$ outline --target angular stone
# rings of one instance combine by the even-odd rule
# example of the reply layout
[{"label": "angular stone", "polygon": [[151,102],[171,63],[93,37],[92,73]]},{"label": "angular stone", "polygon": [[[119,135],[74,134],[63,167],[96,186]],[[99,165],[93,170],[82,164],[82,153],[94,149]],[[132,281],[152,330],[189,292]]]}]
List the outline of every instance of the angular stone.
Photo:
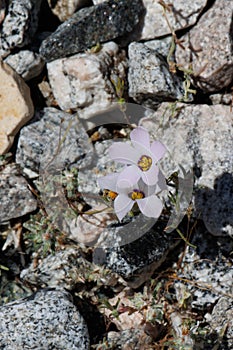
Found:
[{"label": "angular stone", "polygon": [[144,12],[144,8],[141,0],[133,0],[129,2],[122,0],[117,1],[111,0],[99,5],[86,8],[80,10],[58,27],[56,31],[41,43],[40,52],[47,62],[83,51],[99,43],[106,42],[127,34],[133,30],[138,23],[140,18]]},{"label": "angular stone", "polygon": [[[233,221],[232,212],[232,181],[233,159],[232,154],[233,140],[231,131],[233,124],[231,107],[222,105],[196,105],[176,104],[173,110],[171,104],[163,103],[151,117],[143,118],[140,124],[149,130],[153,137],[162,141],[168,149],[175,164],[180,164],[186,169],[193,168],[194,172],[196,188],[194,193],[196,213],[197,216],[204,219],[209,231],[216,235],[223,235],[232,234]],[[175,165],[167,162],[162,162],[161,165],[167,175],[172,171],[176,171]]]},{"label": "angular stone", "polygon": [[[150,278],[153,273],[165,260],[169,252],[175,248],[179,242],[177,234],[173,233],[166,233],[164,230],[166,226],[164,222],[157,222],[155,227],[148,230],[143,236],[138,239],[133,241],[130,243],[120,247],[114,247],[116,240],[114,228],[108,227],[108,235],[110,239],[112,236],[112,248],[105,249],[104,254],[102,249],[96,249],[94,256],[94,260],[97,263],[104,263],[108,268],[117,273],[125,279],[130,287],[137,288],[147,280]],[[126,227],[125,231],[132,235],[136,235],[136,228],[132,231],[132,226],[129,233]]]},{"label": "angular stone", "polygon": [[39,75],[42,71],[45,63],[44,62],[40,55],[34,52],[27,50],[22,50],[18,52],[19,53],[9,55],[4,61],[5,62],[10,66],[26,81],[27,81]]},{"label": "angular stone", "polygon": [[36,173],[38,173],[40,169],[44,169],[48,165],[50,161],[63,166],[72,164],[76,166],[82,164],[83,166],[89,162],[91,158],[92,148],[87,135],[81,123],[76,117],[64,112],[58,110],[54,108],[43,108],[45,109],[36,114],[35,118],[32,123],[25,127],[21,130],[16,155],[16,162],[20,164],[24,168],[31,170]]},{"label": "angular stone", "polygon": [[[133,98],[137,103],[142,103],[148,107],[156,107],[160,101],[169,101],[183,99],[185,95],[183,87],[183,80],[176,75],[170,72],[168,64],[165,58],[157,51],[150,48],[146,45],[142,43],[131,43],[129,46],[129,70],[128,74],[129,90],[129,96]],[[189,97],[187,97],[188,101]]]},{"label": "angular stone", "polygon": [[5,57],[15,48],[19,48],[29,44],[37,29],[39,10],[40,10],[41,0],[12,0],[9,5],[8,12],[4,20],[0,36],[0,56]]},{"label": "angular stone", "polygon": [[[219,298],[219,299],[217,303],[214,307],[211,314],[205,317],[210,325],[211,329],[210,333],[216,333],[216,330],[221,340],[222,345],[227,349],[229,349],[233,348],[233,303],[232,298],[226,296]],[[225,334],[222,336],[223,332]]]},{"label": "angular stone", "polygon": [[199,87],[206,92],[215,92],[221,90],[226,87],[232,82],[233,76],[232,38],[233,33],[232,28],[232,20],[233,4],[231,0],[221,0],[214,2],[213,6],[203,15],[197,25],[181,38],[185,50],[178,46],[176,48],[176,58],[177,64],[187,68],[192,65],[193,82]]},{"label": "angular stone", "polygon": [[214,239],[203,227],[199,226],[196,230],[191,243],[197,248],[187,247],[184,254],[180,268],[177,272],[177,282],[175,282],[175,287],[177,300],[183,300],[186,294],[187,303],[191,305],[193,308],[201,310],[208,310],[221,296],[232,295],[233,291],[233,286],[232,282],[233,278],[233,268],[230,261],[231,260],[230,256],[233,246],[233,242],[231,238],[221,237]]},{"label": "angular stone", "polygon": [[61,290],[46,289],[41,290],[27,298],[22,299],[6,304],[0,308],[0,330],[1,334],[0,341],[0,346],[6,350],[19,349],[17,350],[32,349],[59,349],[68,350],[72,349],[89,350],[89,337],[87,327],[83,318],[77,310],[73,303],[72,297],[67,291]]},{"label": "angular stone", "polygon": [[59,0],[54,3],[52,0],[48,0],[49,6],[50,6],[53,13],[58,17],[61,22],[63,22],[66,20],[77,11],[77,10],[82,8],[83,7],[91,5],[92,2],[89,0]]},{"label": "angular stone", "polygon": [[0,89],[0,154],[6,153],[10,148],[14,140],[14,137],[22,126],[29,120],[33,117],[34,109],[33,104],[30,95],[30,91],[28,87],[24,82],[22,78],[9,66],[5,62],[0,61],[0,82],[1,80]]},{"label": "angular stone", "polygon": [[1,202],[0,219],[0,223],[7,221],[11,219],[20,217],[37,209],[37,201],[34,197],[31,192],[28,188],[28,184],[26,180],[22,175],[20,170],[18,166],[14,164],[5,167],[0,173],[0,194]]},{"label": "angular stone", "polygon": [[[171,28],[169,26],[163,13],[163,7],[159,3],[159,1],[151,0],[143,0],[144,7],[146,8],[146,13],[145,17],[143,21],[142,31],[137,34],[134,39],[137,37],[138,40],[147,40],[152,39],[166,35],[171,34],[171,29],[175,30],[183,29],[194,24],[207,3],[207,0],[188,1],[182,0],[164,1],[165,5],[167,5],[166,14],[168,20]],[[106,0],[93,0],[93,4],[99,4],[104,2]]]},{"label": "angular stone", "polygon": [[117,75],[119,79],[124,80],[125,76],[126,60],[124,56],[124,52],[120,52],[117,45],[113,42],[105,43],[98,53],[90,53],[78,54],[68,58],[56,60],[47,64],[49,80],[55,98],[60,108],[64,110],[71,109],[75,111],[79,110],[81,116],[88,118],[88,116],[105,109],[110,106],[111,102],[116,99],[116,92],[110,78]]},{"label": "angular stone", "polygon": [[36,267],[31,264],[28,268],[23,270],[20,275],[20,278],[31,285],[39,286],[43,288],[46,287],[59,287],[64,288],[68,290],[72,290],[76,286],[78,282],[83,283],[85,273],[91,269],[91,264],[81,256],[80,249],[75,247],[73,248],[67,248],[63,250],[57,252],[53,255],[50,255],[41,261]]}]

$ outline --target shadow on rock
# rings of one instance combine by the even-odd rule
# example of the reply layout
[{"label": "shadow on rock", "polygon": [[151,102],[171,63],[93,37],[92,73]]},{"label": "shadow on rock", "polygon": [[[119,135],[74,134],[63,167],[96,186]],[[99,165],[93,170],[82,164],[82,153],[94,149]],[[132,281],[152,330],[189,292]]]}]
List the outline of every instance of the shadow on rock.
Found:
[{"label": "shadow on rock", "polygon": [[195,202],[196,214],[203,220],[208,231],[212,234],[216,236],[225,236],[227,234],[233,237],[233,178],[232,174],[228,173],[224,173],[215,179],[214,185],[214,189],[206,188],[202,188],[197,191],[195,195]]}]

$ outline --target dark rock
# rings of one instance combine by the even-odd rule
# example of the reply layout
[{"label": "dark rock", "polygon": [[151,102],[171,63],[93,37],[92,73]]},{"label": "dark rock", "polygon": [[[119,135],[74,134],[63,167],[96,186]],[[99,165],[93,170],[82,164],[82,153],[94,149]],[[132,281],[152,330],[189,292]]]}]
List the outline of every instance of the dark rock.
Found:
[{"label": "dark rock", "polygon": [[[104,251],[101,249],[95,252],[94,258],[98,263],[98,257],[104,252],[105,256],[101,257],[100,261],[113,271],[117,273],[125,279],[130,287],[137,288],[149,278],[153,273],[165,260],[169,252],[176,247],[179,242],[177,233],[167,233],[164,231],[165,227],[164,222],[162,223],[158,223],[140,238],[120,247],[114,247],[115,239],[112,239],[112,248],[108,248]],[[111,228],[108,228],[109,235],[111,238]],[[133,230],[131,234],[134,234]]]},{"label": "dark rock", "polygon": [[143,4],[141,0],[133,0],[129,2],[124,0],[115,1],[111,0],[109,2],[83,9],[77,12],[65,22],[59,26],[56,32],[43,41],[40,50],[41,54],[47,62],[72,54],[77,53],[95,45],[98,43],[109,41],[131,32],[138,23],[144,12]]}]

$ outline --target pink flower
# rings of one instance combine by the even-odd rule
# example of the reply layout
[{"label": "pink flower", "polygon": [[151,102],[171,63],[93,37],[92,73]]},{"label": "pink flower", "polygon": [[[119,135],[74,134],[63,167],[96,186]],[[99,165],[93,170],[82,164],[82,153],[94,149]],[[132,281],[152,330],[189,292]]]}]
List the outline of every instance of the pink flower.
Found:
[{"label": "pink flower", "polygon": [[135,202],[137,203],[140,210],[145,216],[150,217],[158,218],[160,215],[163,208],[163,205],[161,200],[156,194],[166,189],[167,189],[166,182],[164,177],[160,170],[158,172],[157,181],[156,185],[149,186],[144,183],[140,178],[140,174],[138,172],[131,174],[131,167],[127,167],[120,173],[114,173],[110,174],[98,179],[98,183],[101,188],[116,192],[118,194],[114,201],[114,209],[117,216],[120,222],[124,217],[132,208]]},{"label": "pink flower", "polygon": [[125,169],[128,175],[132,177],[138,174],[142,179],[147,185],[154,185],[157,183],[159,174],[159,169],[156,164],[164,155],[166,151],[165,147],[162,143],[158,141],[154,141],[150,144],[150,139],[148,131],[142,127],[137,127],[130,133],[131,143],[123,142],[117,142],[110,146],[109,150],[109,154],[111,158],[117,162],[126,164],[131,166]]}]

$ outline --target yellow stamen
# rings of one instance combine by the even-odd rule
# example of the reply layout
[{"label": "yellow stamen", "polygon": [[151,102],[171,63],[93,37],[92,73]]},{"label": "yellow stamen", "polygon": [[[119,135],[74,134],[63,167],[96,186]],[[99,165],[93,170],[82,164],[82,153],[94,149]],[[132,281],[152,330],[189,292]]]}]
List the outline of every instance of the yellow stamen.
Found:
[{"label": "yellow stamen", "polygon": [[139,168],[143,171],[148,171],[150,168],[152,164],[152,158],[146,155],[142,155],[139,160],[138,163]]},{"label": "yellow stamen", "polygon": [[133,190],[133,192],[131,194],[131,198],[132,200],[141,199],[145,197],[144,193],[141,191],[137,190]]}]

